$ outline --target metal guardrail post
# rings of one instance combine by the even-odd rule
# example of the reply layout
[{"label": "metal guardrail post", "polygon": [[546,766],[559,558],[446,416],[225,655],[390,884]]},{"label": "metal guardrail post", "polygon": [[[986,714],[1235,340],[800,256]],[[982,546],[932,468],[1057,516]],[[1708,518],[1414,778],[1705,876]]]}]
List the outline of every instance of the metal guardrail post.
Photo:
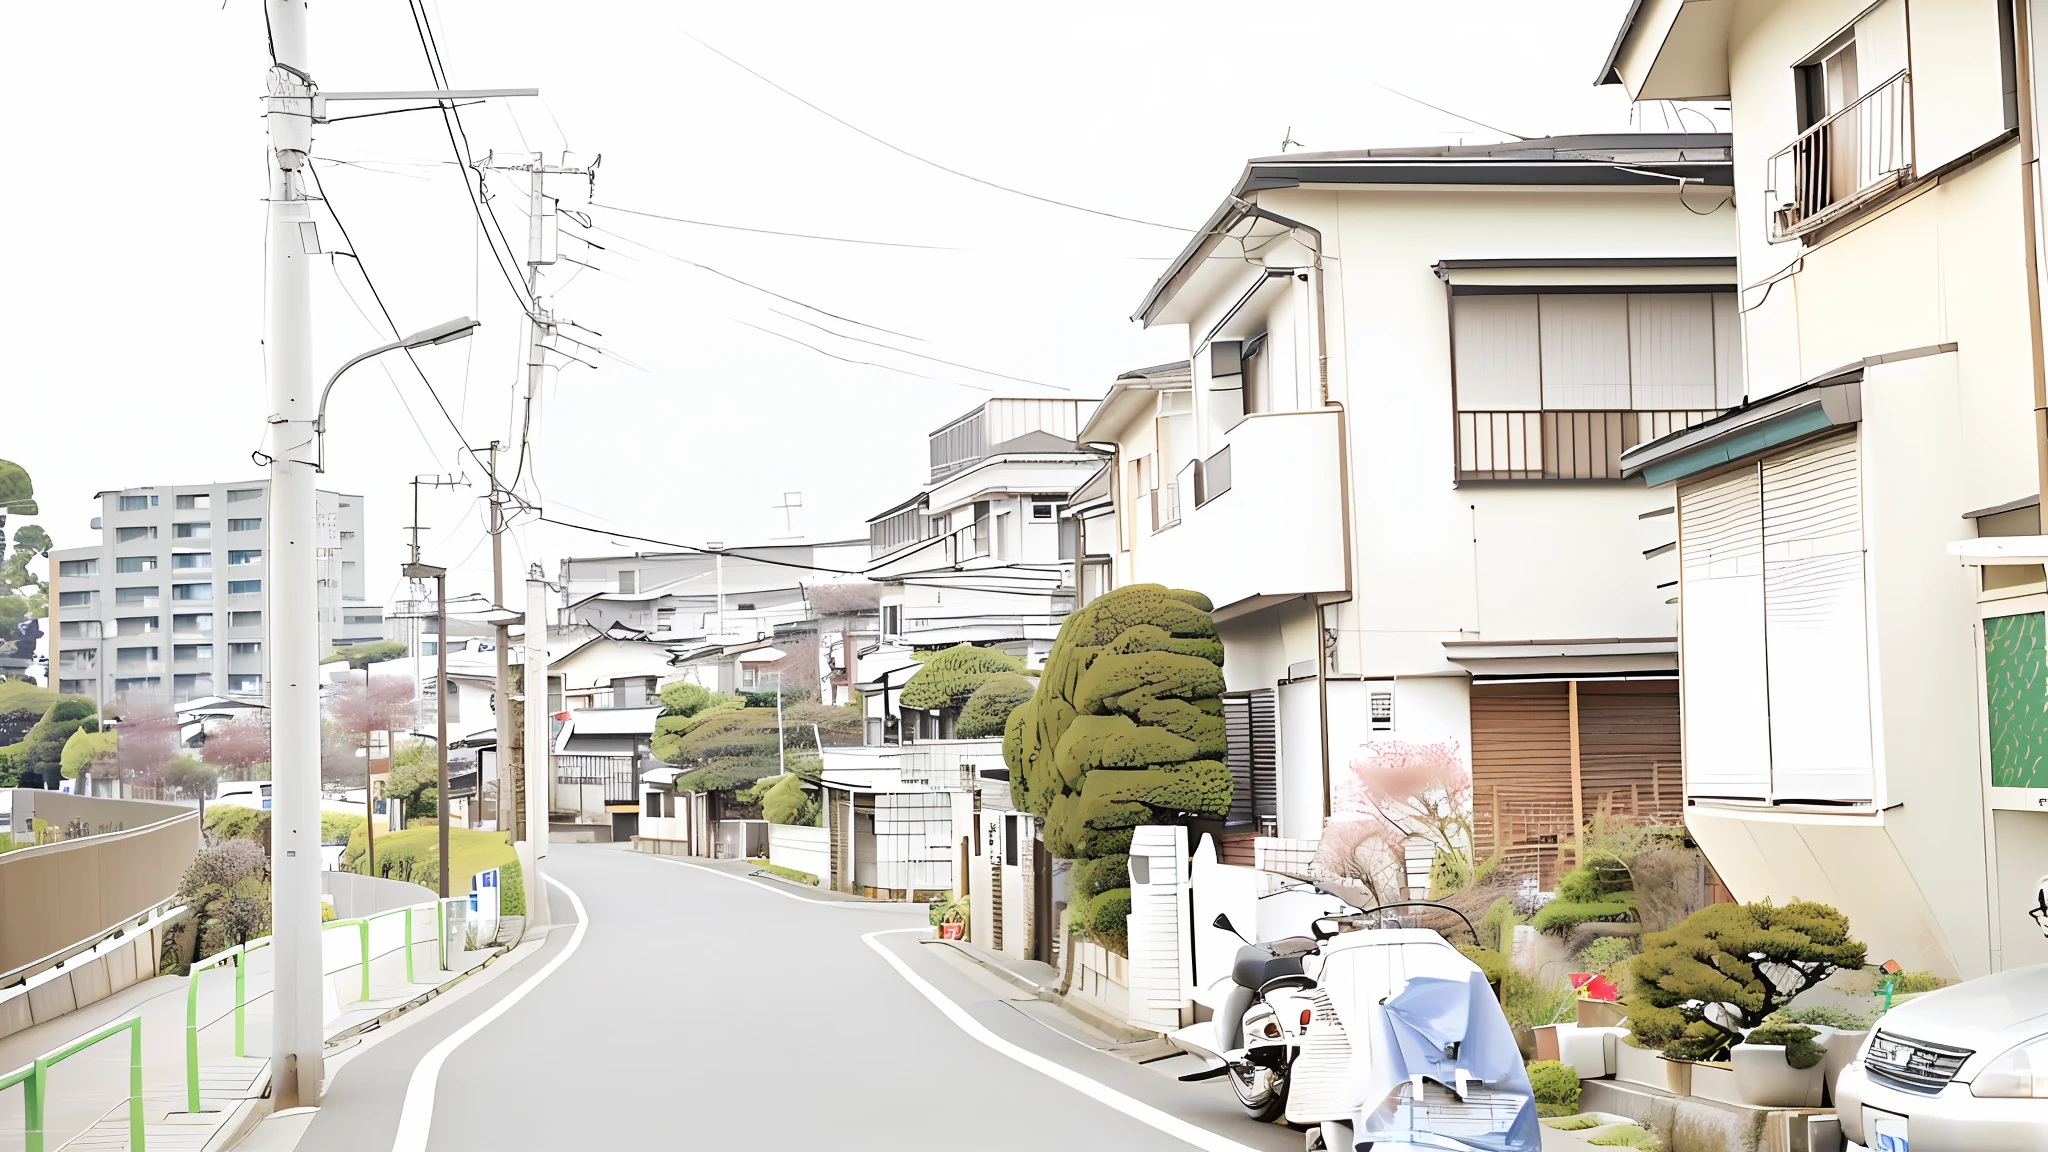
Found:
[{"label": "metal guardrail post", "polygon": [[40,1087],[35,1078],[35,1066],[32,1062],[0,1077],[0,1091],[19,1085],[23,1087],[25,1099],[25,1130],[37,1133],[34,1142],[25,1135],[28,1148],[36,1148],[40,1138],[41,1116]]},{"label": "metal guardrail post", "polygon": [[124,1030],[131,1031],[128,1110],[129,1114],[130,1146],[133,1152],[145,1152],[145,1112],[142,1093],[141,1040],[141,1017],[135,1016],[108,1026],[65,1047],[37,1057],[30,1067],[25,1113],[25,1152],[44,1152],[46,1135],[44,1131],[48,1073],[51,1068],[74,1055]]}]

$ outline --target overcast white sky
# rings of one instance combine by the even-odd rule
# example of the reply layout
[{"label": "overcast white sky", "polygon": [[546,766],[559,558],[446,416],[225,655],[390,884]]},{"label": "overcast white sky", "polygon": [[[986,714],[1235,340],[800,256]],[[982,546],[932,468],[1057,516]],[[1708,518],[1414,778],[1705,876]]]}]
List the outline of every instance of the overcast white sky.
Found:
[{"label": "overcast white sky", "polygon": [[[782,492],[803,492],[796,530],[817,537],[864,535],[864,518],[914,492],[926,469],[924,434],[990,395],[1062,395],[836,338],[803,322],[1095,396],[1121,371],[1185,355],[1179,329],[1143,331],[1126,319],[1183,234],[1034,203],[923,166],[831,122],[692,42],[685,30],[872,133],[955,168],[1055,198],[1190,228],[1201,224],[1249,157],[1276,152],[1285,132],[1312,150],[1501,139],[1498,133],[1390,94],[1379,84],[1523,135],[1636,128],[1619,89],[1590,84],[1627,2],[1124,3],[768,5],[426,0],[454,85],[541,88],[544,100],[495,101],[462,112],[473,151],[603,153],[598,203],[752,227],[942,246],[949,252],[823,242],[686,226],[592,208],[604,252],[562,247],[598,270],[558,264],[544,283],[560,314],[604,334],[597,342],[635,363],[566,368],[545,390],[537,460],[538,493],[553,514],[671,540],[755,542],[783,534]],[[255,0],[121,4],[36,4],[9,12],[9,64],[0,77],[15,175],[0,185],[14,245],[5,310],[14,336],[0,409],[0,454],[31,469],[58,546],[91,543],[92,492],[129,485],[253,478],[265,407],[261,356],[264,22]],[[511,292],[480,241],[439,115],[418,112],[324,126],[315,137],[320,177],[400,328],[410,331],[467,312],[486,322],[476,340],[424,351],[420,365],[472,444],[506,437],[523,333]],[[401,356],[346,377],[330,410],[328,486],[367,497],[371,599],[391,592],[402,557],[411,475],[464,470],[455,433]],[[312,74],[328,90],[429,87],[425,61],[403,0],[354,0],[312,7]],[[315,280],[316,374],[389,337],[352,260]],[[424,509],[427,558],[457,571],[456,591],[489,587],[479,488],[435,493]],[[512,537],[509,566],[619,549],[608,539],[539,526]],[[838,322],[676,262],[680,255],[913,341]],[[503,230],[524,250],[524,177],[493,178]],[[748,324],[940,380],[838,362]],[[346,251],[340,232],[322,223],[323,246]]]}]

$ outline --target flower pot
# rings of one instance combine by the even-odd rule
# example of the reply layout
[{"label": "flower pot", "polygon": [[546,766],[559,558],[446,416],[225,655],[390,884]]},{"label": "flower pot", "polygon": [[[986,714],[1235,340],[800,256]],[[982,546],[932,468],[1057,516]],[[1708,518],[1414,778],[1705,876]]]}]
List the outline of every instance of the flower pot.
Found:
[{"label": "flower pot", "polygon": [[1665,1080],[1665,1088],[1676,1096],[1691,1096],[1693,1062],[1666,1058],[1660,1055],[1658,1059],[1664,1064]]},{"label": "flower pot", "polygon": [[1559,1045],[1557,1037],[1557,1029],[1561,1026],[1554,1024],[1533,1027],[1537,1061],[1559,1061]]},{"label": "flower pot", "polygon": [[1688,1093],[1695,1098],[1727,1104],[1738,1105],[1743,1103],[1737,1079],[1731,1064],[1724,1062],[1693,1062]]},{"label": "flower pot", "polygon": [[1603,1028],[1620,1026],[1626,1018],[1626,1011],[1620,1003],[1590,999],[1580,999],[1577,1003],[1577,1024],[1583,1028]]},{"label": "flower pot", "polygon": [[1665,1065],[1658,1050],[1637,1047],[1624,1041],[1617,1044],[1615,1053],[1616,1061],[1615,1074],[1617,1080],[1655,1089],[1668,1090],[1668,1077]]},{"label": "flower pot", "polygon": [[958,921],[948,921],[941,923],[938,927],[938,933],[939,939],[956,941],[964,939],[965,923]]},{"label": "flower pot", "polygon": [[1776,1108],[1814,1108],[1821,1106],[1825,1061],[1807,1069],[1794,1068],[1786,1061],[1786,1048],[1781,1045],[1738,1044],[1731,1050],[1739,1102],[1755,1107]]},{"label": "flower pot", "polygon": [[1815,1031],[1821,1034],[1817,1039],[1826,1047],[1826,1055],[1821,1065],[1823,1090],[1831,1101],[1835,1085],[1843,1069],[1854,1060],[1868,1034],[1869,1030],[1846,1031],[1823,1027],[1815,1027]]}]

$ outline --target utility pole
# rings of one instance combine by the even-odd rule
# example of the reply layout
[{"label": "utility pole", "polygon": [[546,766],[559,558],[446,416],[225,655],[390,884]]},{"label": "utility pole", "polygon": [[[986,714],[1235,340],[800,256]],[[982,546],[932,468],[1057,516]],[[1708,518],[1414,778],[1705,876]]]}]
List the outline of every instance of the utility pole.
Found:
[{"label": "utility pole", "polygon": [[[446,569],[422,563],[420,559],[419,488],[424,481],[429,487],[455,487],[467,484],[464,478],[416,475],[411,482],[413,489],[413,523],[411,527],[410,562],[403,567],[403,574],[412,579],[433,579],[435,584],[436,652],[435,691],[435,726],[437,810],[439,873],[438,894],[443,898],[450,896],[449,857],[450,796],[447,763],[447,680],[446,667],[448,646],[446,598]],[[477,777],[477,802],[480,807],[482,796],[482,776],[479,770]],[[417,649],[413,656],[417,667]]]},{"label": "utility pole", "polygon": [[[512,746],[510,697],[509,632],[507,624],[501,618],[493,623],[496,646],[494,692],[496,774],[498,779],[497,829],[518,833],[517,813],[519,809],[518,777],[511,755]],[[492,613],[502,617],[504,600],[503,532],[504,526],[502,490],[498,477],[499,440],[489,444],[490,518],[493,580]]]},{"label": "utility pole", "polygon": [[[541,268],[557,261],[559,218],[544,187],[547,175],[581,175],[593,185],[600,155],[587,167],[547,164],[544,154],[534,153],[528,162],[499,162],[494,154],[474,163],[480,174],[488,170],[526,172],[529,178],[528,244],[526,286],[530,309],[525,363],[526,377],[515,482],[525,469],[532,433],[533,411],[556,322],[539,289]],[[515,764],[510,754],[512,743],[508,610],[506,605],[502,536],[505,529],[504,504],[508,489],[499,478],[498,455],[501,444],[491,444],[493,595],[492,611],[498,616],[495,632],[497,642],[496,685],[500,829],[519,830],[517,798],[524,792],[530,797],[533,788],[520,786],[524,757],[533,750],[522,751],[522,763]],[[528,882],[529,899],[539,886]]]},{"label": "utility pole", "polygon": [[529,926],[550,923],[547,888],[542,875],[542,863],[547,854],[548,822],[554,775],[550,735],[549,652],[547,647],[548,587],[537,563],[531,567],[525,586],[525,632],[523,642],[523,674],[525,735],[526,823],[522,867]]},{"label": "utility pole", "polygon": [[319,253],[311,206],[305,195],[304,170],[310,160],[313,107],[304,0],[264,0],[273,62],[267,77],[266,122],[270,148],[267,197],[265,348],[268,391],[269,524],[266,561],[270,569],[269,644],[274,778],[272,814],[274,982],[271,1048],[273,1106],[280,1109],[318,1104],[322,1090],[324,1033],[322,1016],[319,868],[319,726],[313,429],[317,401],[310,361],[310,270]]},{"label": "utility pole", "polygon": [[374,784],[371,725],[371,673],[367,662],[362,669],[365,675],[364,702],[365,730],[363,735],[366,772],[365,805],[366,809],[366,837],[365,876],[376,876],[374,849],[374,835],[375,813],[373,792]]}]

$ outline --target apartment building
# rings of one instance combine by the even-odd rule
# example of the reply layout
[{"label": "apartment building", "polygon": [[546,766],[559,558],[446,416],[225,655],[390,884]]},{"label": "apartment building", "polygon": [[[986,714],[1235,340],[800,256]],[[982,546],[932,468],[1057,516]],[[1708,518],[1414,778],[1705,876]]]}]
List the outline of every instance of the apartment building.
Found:
[{"label": "apartment building", "polygon": [[1116,381],[1076,438],[1115,445],[1113,461],[1075,494],[1085,590],[1143,581],[1196,590],[1210,597],[1225,650],[1227,753],[1239,794],[1222,847],[1227,856],[1261,832],[1314,840],[1343,801],[1353,764],[1378,756],[1446,752],[1471,768],[1477,846],[1546,889],[1557,875],[1559,843],[1602,802],[1623,813],[1677,815],[1681,792],[1670,496],[1622,476],[1623,450],[1711,418],[1742,400],[1728,136],[1708,133],[1544,138],[1497,145],[1290,154],[1256,159],[1143,300],[1134,318],[1149,326],[1184,326],[1189,362],[1141,369]]},{"label": "apartment building", "polygon": [[1632,9],[1599,76],[1637,99],[1724,99],[1732,105],[1741,321],[1749,399],[1726,414],[1629,452],[1623,464],[1676,503],[1688,825],[1738,899],[1820,899],[1845,911],[1877,959],[1962,978],[2048,960],[2048,949],[2027,914],[2048,850],[2048,764],[2042,760],[2042,619],[2048,600],[2037,540],[2028,563],[1997,541],[2040,534],[2033,413],[2039,330],[2029,307],[2026,183],[2018,137],[2022,92],[2012,5],[2002,0],[1735,0],[1710,5],[1648,0]]},{"label": "apartment building", "polygon": [[916,668],[907,653],[968,643],[999,648],[1041,665],[1067,613],[1074,607],[1078,532],[1066,509],[1074,492],[1102,466],[1102,457],[1075,442],[1095,408],[1095,400],[997,398],[979,405],[928,434],[929,480],[917,493],[870,519],[865,576],[879,586],[879,644],[860,661],[871,733],[879,728],[883,740],[946,738],[948,718],[921,714],[901,715],[894,696]]},{"label": "apartment building", "polygon": [[[123,700],[154,699],[172,705],[216,695],[262,697],[266,692],[268,480],[226,484],[149,486],[103,491],[92,528],[102,535],[97,545],[53,551],[51,561],[52,679],[64,693],[93,697],[104,706]],[[361,636],[382,637],[381,611],[365,602],[362,496],[320,491],[317,496],[318,619],[321,648]]]}]

